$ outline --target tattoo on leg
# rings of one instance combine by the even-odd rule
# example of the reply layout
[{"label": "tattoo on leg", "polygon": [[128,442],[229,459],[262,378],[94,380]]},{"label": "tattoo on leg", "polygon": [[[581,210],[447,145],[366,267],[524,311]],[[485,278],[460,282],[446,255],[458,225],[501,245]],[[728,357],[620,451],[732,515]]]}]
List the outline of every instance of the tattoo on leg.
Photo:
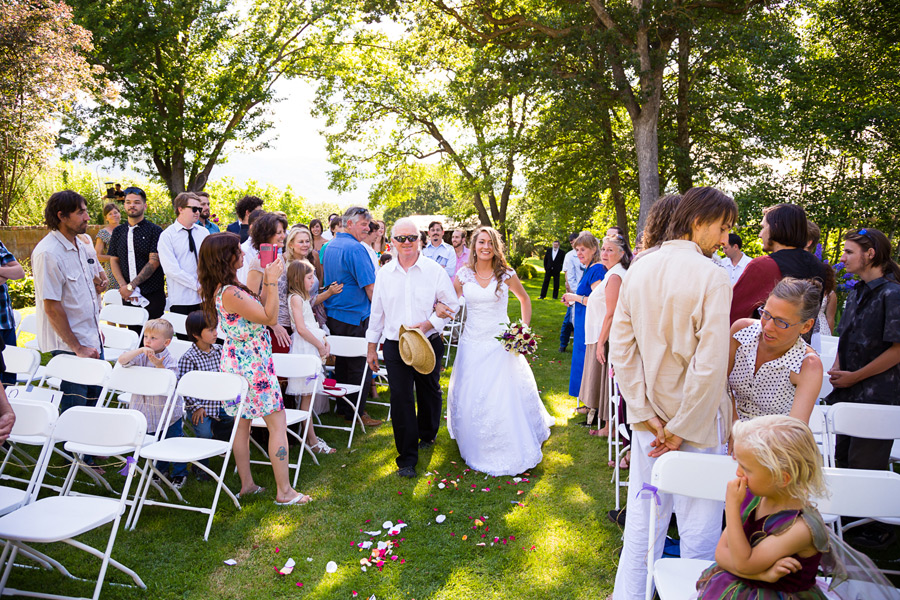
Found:
[{"label": "tattoo on leg", "polygon": [[276,455],[279,459],[280,460],[284,461],[287,456],[287,452],[284,446],[280,446],[277,452],[276,451]]}]

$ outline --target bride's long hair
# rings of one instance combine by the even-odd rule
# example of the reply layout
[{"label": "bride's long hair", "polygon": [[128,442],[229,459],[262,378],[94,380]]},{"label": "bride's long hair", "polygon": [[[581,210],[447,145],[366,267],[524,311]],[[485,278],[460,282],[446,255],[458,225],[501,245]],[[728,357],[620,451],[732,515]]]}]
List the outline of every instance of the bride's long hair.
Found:
[{"label": "bride's long hair", "polygon": [[476,246],[478,238],[483,232],[489,236],[493,250],[492,265],[493,274],[497,282],[497,286],[495,292],[498,298],[501,294],[500,285],[504,279],[503,277],[510,268],[505,258],[505,247],[499,233],[493,228],[486,226],[480,226],[473,233],[469,246],[470,253],[467,265],[473,274],[477,274],[475,267],[477,263]]}]

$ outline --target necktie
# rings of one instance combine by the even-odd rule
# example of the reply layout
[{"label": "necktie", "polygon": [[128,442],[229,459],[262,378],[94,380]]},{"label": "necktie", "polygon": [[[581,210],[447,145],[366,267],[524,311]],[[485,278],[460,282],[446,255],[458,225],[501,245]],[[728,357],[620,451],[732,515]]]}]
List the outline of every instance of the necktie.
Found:
[{"label": "necktie", "polygon": [[192,235],[192,229],[184,228],[184,229],[188,234],[188,238],[189,248],[190,252],[194,254],[196,260],[198,260],[197,250],[196,247],[195,242]]}]

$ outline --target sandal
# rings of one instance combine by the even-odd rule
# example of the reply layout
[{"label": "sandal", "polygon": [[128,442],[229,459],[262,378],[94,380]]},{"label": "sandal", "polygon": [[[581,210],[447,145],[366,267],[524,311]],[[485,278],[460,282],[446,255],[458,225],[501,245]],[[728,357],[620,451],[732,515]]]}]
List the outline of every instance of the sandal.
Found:
[{"label": "sandal", "polygon": [[280,502],[276,500],[275,503],[278,506],[304,505],[308,503],[312,500],[310,496],[300,493],[298,493],[294,498],[288,501],[284,502]]},{"label": "sandal", "polygon": [[574,413],[577,414],[582,415],[586,415],[589,411],[590,409],[586,406],[582,405],[574,409]]},{"label": "sandal", "polygon": [[315,454],[332,454],[337,452],[337,450],[328,446],[326,442],[320,438],[316,444],[309,446],[311,452]]},{"label": "sandal", "polygon": [[239,500],[242,496],[247,497],[245,496],[257,495],[262,493],[266,491],[264,487],[257,485],[255,489],[244,493],[239,493],[235,495]]}]

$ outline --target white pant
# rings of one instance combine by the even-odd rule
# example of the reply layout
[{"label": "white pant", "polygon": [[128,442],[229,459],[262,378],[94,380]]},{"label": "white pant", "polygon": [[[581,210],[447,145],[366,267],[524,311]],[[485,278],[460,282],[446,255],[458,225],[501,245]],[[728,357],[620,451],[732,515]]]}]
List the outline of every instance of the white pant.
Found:
[{"label": "white pant", "polygon": [[[650,483],[652,469],[656,459],[648,456],[655,436],[652,432],[633,430],[624,543],[616,576],[613,600],[644,600],[646,585],[650,503],[656,501],[648,491],[637,497],[644,483]],[[661,557],[673,507],[677,517],[681,557],[714,560],[715,549],[722,531],[723,502],[697,499],[663,493],[659,493],[660,504],[656,523],[655,561]],[[725,454],[724,445],[702,449],[684,443],[680,451],[710,454]]]}]

